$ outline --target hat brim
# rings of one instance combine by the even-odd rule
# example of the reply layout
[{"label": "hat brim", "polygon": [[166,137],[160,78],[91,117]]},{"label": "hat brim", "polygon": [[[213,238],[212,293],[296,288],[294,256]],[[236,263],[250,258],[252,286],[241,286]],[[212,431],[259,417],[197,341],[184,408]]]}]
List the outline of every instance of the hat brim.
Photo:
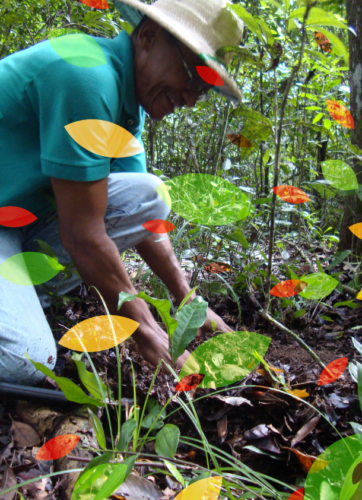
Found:
[{"label": "hat brim", "polygon": [[[203,59],[205,64],[218,73],[224,82],[224,86],[218,86],[213,89],[219,94],[236,103],[242,102],[242,94],[235,80],[231,77],[222,64],[217,62],[213,57],[213,49],[203,40],[198,38],[198,34],[194,27],[179,21],[166,12],[157,9],[157,5],[148,5],[138,0],[117,0],[118,2],[123,3],[137,10],[156,22],[172,34],[191,50]],[[117,8],[117,2],[115,4]]]}]

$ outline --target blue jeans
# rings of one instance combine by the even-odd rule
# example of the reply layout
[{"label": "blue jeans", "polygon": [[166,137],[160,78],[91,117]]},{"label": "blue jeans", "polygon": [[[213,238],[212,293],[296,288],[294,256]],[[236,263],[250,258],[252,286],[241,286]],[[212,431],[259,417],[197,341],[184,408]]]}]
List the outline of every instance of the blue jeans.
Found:
[{"label": "blue jeans", "polygon": [[[17,384],[34,385],[45,377],[23,356],[27,352],[32,360],[42,363],[53,370],[56,360],[56,347],[52,332],[42,309],[50,305],[50,300],[44,289],[38,286],[23,286],[12,283],[0,276],[0,381]],[[154,189],[162,182],[155,175],[135,173],[115,173],[108,176],[108,200],[105,221],[107,234],[116,244],[120,253],[135,246],[151,234],[141,226],[146,222],[153,219],[166,219],[170,211]],[[60,243],[57,215],[55,211],[23,228],[7,228],[0,225],[0,264],[9,257],[22,252],[39,251],[39,247],[34,240],[38,239],[46,242],[54,249],[61,264],[65,265],[72,260]],[[80,284],[81,280],[74,272],[68,280],[62,279],[61,273],[45,284],[51,291],[60,294],[65,294]]]}]

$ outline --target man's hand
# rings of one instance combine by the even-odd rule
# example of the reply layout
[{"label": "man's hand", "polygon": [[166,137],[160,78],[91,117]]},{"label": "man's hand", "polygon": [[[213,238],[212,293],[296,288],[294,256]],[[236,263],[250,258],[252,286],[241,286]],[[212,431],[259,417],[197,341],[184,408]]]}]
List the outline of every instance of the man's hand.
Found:
[{"label": "man's hand", "polygon": [[[214,331],[220,331],[224,333],[234,331],[232,328],[228,327],[224,321],[215,313],[209,308],[207,310],[207,317],[205,322],[203,326],[198,329],[197,337],[203,336],[207,333],[211,333]],[[216,330],[212,324],[214,321],[216,325]]]}]

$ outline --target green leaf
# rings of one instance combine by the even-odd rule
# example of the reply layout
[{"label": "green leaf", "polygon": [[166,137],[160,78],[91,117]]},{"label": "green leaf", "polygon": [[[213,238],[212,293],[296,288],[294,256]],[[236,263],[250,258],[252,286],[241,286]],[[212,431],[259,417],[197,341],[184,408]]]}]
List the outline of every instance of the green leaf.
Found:
[{"label": "green leaf", "polygon": [[244,249],[248,249],[249,247],[248,241],[246,239],[243,233],[240,229],[235,229],[232,234],[227,235],[223,235],[223,237],[229,240],[234,241],[240,243],[243,247]]},{"label": "green leaf", "polygon": [[313,123],[314,124],[321,120],[324,117],[324,113],[318,113],[313,120],[312,124]]},{"label": "green leaf", "polygon": [[[252,445],[246,445],[248,446],[243,446],[243,449],[247,449],[259,454],[266,455],[274,459],[279,460],[283,460],[282,458],[274,455],[270,453],[263,451],[256,447]],[[254,499],[254,494],[253,497]]]},{"label": "green leaf", "polygon": [[316,261],[317,267],[320,273],[324,273],[324,270],[318,258],[319,257],[316,257]]},{"label": "green leaf", "polygon": [[302,309],[297,311],[294,313],[294,318],[297,318],[295,319],[302,317],[307,311],[306,309]]},{"label": "green leaf", "polygon": [[[331,26],[338,27],[342,29],[348,29],[348,26],[338,20],[333,16],[326,11],[320,8],[314,7],[310,10],[308,18],[306,22],[306,27],[311,26]],[[306,11],[306,7],[302,7],[297,9],[290,14],[289,19],[298,19],[302,21],[304,17]]]},{"label": "green leaf", "polygon": [[356,175],[352,168],[347,164],[340,160],[329,160],[321,162],[322,171],[325,178],[328,182],[336,188],[343,190],[353,190],[358,188],[358,184]]},{"label": "green leaf", "polygon": [[171,458],[173,459],[176,452],[180,436],[180,431],[178,427],[171,424],[167,424],[157,433],[155,441],[155,450],[157,454],[163,457]]},{"label": "green leaf", "polygon": [[265,63],[261,60],[260,60],[259,56],[255,55],[249,50],[245,48],[229,45],[231,46],[225,46],[217,50],[216,54],[219,58],[223,58],[225,54],[230,53],[236,53],[241,61],[245,64],[249,64],[260,68],[266,70]]},{"label": "green leaf", "polygon": [[190,291],[184,298],[180,304],[177,310],[177,312],[181,310],[182,308],[186,303],[192,295],[196,290],[198,287],[198,285],[191,289]]},{"label": "green leaf", "polygon": [[168,335],[171,336],[175,330],[177,326],[177,321],[171,317],[170,313],[171,305],[169,301],[165,299],[156,299],[149,296],[145,292],[140,292],[136,295],[127,293],[122,291],[119,295],[118,307],[116,308],[119,310],[125,301],[129,301],[135,298],[140,298],[144,300],[148,303],[154,306],[157,310],[163,322],[167,328]]},{"label": "green leaf", "polygon": [[319,300],[329,295],[335,289],[338,284],[338,281],[332,277],[323,273],[313,273],[302,278],[302,280],[309,285],[298,295],[306,299]]},{"label": "green leaf", "polygon": [[125,479],[127,470],[127,465],[123,464],[101,464],[82,473],[76,482],[72,493],[71,500],[104,500],[110,497]]},{"label": "green leaf", "polygon": [[243,21],[250,31],[256,35],[263,44],[264,42],[264,38],[261,30],[257,22],[249,12],[244,8],[240,5],[230,5],[229,3],[228,8],[229,8],[237,14]]},{"label": "green leaf", "polygon": [[358,368],[358,395],[360,407],[362,410],[362,365],[359,363],[357,364]]},{"label": "green leaf", "polygon": [[101,422],[95,413],[88,408],[88,411],[93,427],[99,446],[104,450],[106,449],[106,440],[102,424]]},{"label": "green leaf", "polygon": [[317,132],[319,132],[326,135],[332,139],[333,139],[333,134],[325,127],[321,125],[313,124],[301,121],[296,121],[296,125],[301,125],[305,127],[309,128]]},{"label": "green leaf", "polygon": [[354,345],[354,346],[359,353],[361,356],[362,354],[362,344],[359,342],[353,337],[352,336],[352,341]]},{"label": "green leaf", "polygon": [[109,463],[114,457],[114,453],[110,452],[106,452],[99,456],[96,456],[91,460],[87,466],[81,473],[79,477],[86,473],[87,472],[91,469],[93,469],[97,466],[103,464]]},{"label": "green leaf", "polygon": [[[152,427],[155,430],[160,429],[164,424],[163,420],[166,416],[166,409],[162,410],[162,406],[158,404],[157,400],[153,399],[149,399],[148,402],[148,408],[147,408],[149,412],[142,422],[141,427],[148,429]],[[160,416],[156,422],[157,417],[160,413]]]},{"label": "green leaf", "polygon": [[263,156],[263,160],[262,160],[264,165],[266,165],[268,162],[270,158],[270,151],[271,150],[267,149]]},{"label": "green leaf", "polygon": [[196,336],[198,328],[202,326],[205,322],[207,313],[208,303],[201,297],[197,297],[190,303],[185,305],[176,315],[178,323],[177,327],[174,332],[172,339],[173,352],[173,356],[172,360],[175,362],[184,352],[187,346]]},{"label": "green leaf", "polygon": [[50,257],[57,259],[57,257],[56,253],[52,247],[47,243],[41,240],[37,239],[35,239],[35,240],[38,244],[42,253],[49,256]]},{"label": "green leaf", "polygon": [[342,262],[351,254],[351,250],[347,250],[342,252],[337,256],[337,258],[333,260],[329,266],[327,268],[329,271],[335,267],[337,265]]},{"label": "green leaf", "polygon": [[270,29],[266,23],[263,18],[257,18],[257,21],[261,28],[263,32],[266,39],[267,43],[270,47],[273,47],[274,46],[275,40],[273,35]]},{"label": "green leaf", "polygon": [[231,112],[229,116],[236,116],[244,118],[244,126],[242,132],[243,136],[244,136],[251,141],[254,142],[255,140],[266,141],[273,132],[272,124],[269,119],[258,112],[254,110],[248,108],[244,106],[240,106]]},{"label": "green leaf", "polygon": [[117,450],[122,452],[125,451],[127,446],[132,438],[137,427],[137,421],[133,418],[128,420],[122,424],[120,437],[116,446]]},{"label": "green leaf", "polygon": [[134,29],[130,23],[126,21],[119,21],[120,26],[121,24],[122,29],[126,31],[129,35],[131,35]]},{"label": "green leaf", "polygon": [[64,377],[58,377],[48,368],[42,364],[32,360],[28,357],[37,370],[38,370],[56,382],[66,398],[70,401],[75,402],[80,404],[84,404],[96,406],[105,406],[105,403],[97,400],[86,395],[83,390],[70,380]]},{"label": "green leaf", "polygon": [[164,460],[164,462],[167,467],[176,480],[180,482],[183,487],[184,489],[185,487],[185,481],[183,477],[175,466],[175,465],[170,462],[166,460]]},{"label": "green leaf", "polygon": [[[343,57],[346,64],[347,65],[349,65],[349,52],[342,40],[341,40],[335,35],[329,31],[323,28],[318,28],[318,31],[325,35],[333,46],[334,49],[337,54]],[[310,28],[313,29],[314,32],[314,28]]]},{"label": "green leaf", "polygon": [[[100,400],[104,400],[100,390],[98,381],[97,380],[97,376],[92,372],[86,370],[86,366],[84,362],[80,360],[72,359],[76,365],[78,373],[80,380],[92,396]],[[109,392],[106,385],[102,381],[98,376],[105,398],[109,394],[111,399],[113,399],[113,395]]]},{"label": "green leaf", "polygon": [[352,308],[356,308],[361,307],[352,300],[348,300],[350,301],[339,302],[335,303],[333,307],[337,307],[346,306]]}]

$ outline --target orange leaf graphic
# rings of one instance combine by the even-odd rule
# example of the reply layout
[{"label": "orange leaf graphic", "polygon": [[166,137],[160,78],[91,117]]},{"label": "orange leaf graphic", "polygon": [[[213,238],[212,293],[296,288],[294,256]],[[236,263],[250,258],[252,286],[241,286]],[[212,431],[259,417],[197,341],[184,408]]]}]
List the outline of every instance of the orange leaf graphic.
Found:
[{"label": "orange leaf graphic", "polygon": [[300,488],[292,493],[288,500],[303,500],[304,496],[304,488]]},{"label": "orange leaf graphic", "polygon": [[0,225],[8,227],[22,227],[32,223],[38,218],[29,211],[19,207],[9,206],[5,207],[0,207]]},{"label": "orange leaf graphic", "polygon": [[201,383],[205,376],[204,374],[192,374],[186,376],[176,384],[175,391],[179,391],[179,392],[191,390],[195,388]]},{"label": "orange leaf graphic", "polygon": [[233,134],[235,133],[231,134],[228,134],[228,137],[232,143],[238,147],[243,148],[248,148],[253,146],[252,142],[250,140],[243,136],[239,134]]},{"label": "orange leaf graphic", "polygon": [[60,340],[59,344],[72,350],[84,352],[96,352],[106,350],[116,346],[131,336],[140,324],[128,318],[114,315],[106,315],[89,318],[79,323],[69,330]]},{"label": "orange leaf graphic", "polygon": [[36,456],[36,460],[55,460],[60,458],[66,455],[75,448],[78,443],[81,437],[73,434],[64,434],[56,437],[48,441],[41,447]]},{"label": "orange leaf graphic", "polygon": [[145,223],[141,225],[147,230],[153,233],[162,234],[167,233],[175,229],[176,227],[171,223],[167,221],[160,219],[156,219],[148,221]]},{"label": "orange leaf graphic", "polygon": [[293,186],[285,185],[281,185],[272,188],[275,194],[286,202],[294,204],[299,204],[304,203],[310,201],[309,196],[305,192],[298,188]]},{"label": "orange leaf graphic", "polygon": [[335,360],[328,364],[321,374],[319,380],[318,385],[325,385],[330,383],[334,381],[340,377],[346,369],[348,362],[348,357],[343,357]]},{"label": "orange leaf graphic", "polygon": [[308,284],[300,280],[289,280],[283,281],[279,283],[270,290],[269,294],[273,295],[273,296],[285,298],[286,297],[291,297],[296,295],[301,292],[306,288],[307,285]]},{"label": "orange leaf graphic", "polygon": [[216,273],[229,272],[231,271],[229,264],[224,263],[220,262],[216,262],[204,266],[204,270],[208,272]]},{"label": "orange leaf graphic", "polygon": [[349,110],[344,106],[336,101],[332,100],[327,100],[327,107],[330,114],[335,121],[341,125],[347,128],[354,129],[355,127],[353,118]]},{"label": "orange leaf graphic", "polygon": [[362,239],[362,223],[358,223],[349,227],[350,231],[356,236],[361,239]]},{"label": "orange leaf graphic", "polygon": [[196,66],[196,69],[200,77],[207,83],[211,85],[218,86],[224,86],[224,83],[221,77],[216,71],[211,68],[207,66]]},{"label": "orange leaf graphic", "polygon": [[322,50],[326,52],[331,53],[331,44],[327,37],[321,33],[317,31],[315,31],[315,39],[318,45]]},{"label": "orange leaf graphic", "polygon": [[80,0],[82,3],[90,7],[92,7],[98,9],[108,9],[108,4],[106,0]]}]

